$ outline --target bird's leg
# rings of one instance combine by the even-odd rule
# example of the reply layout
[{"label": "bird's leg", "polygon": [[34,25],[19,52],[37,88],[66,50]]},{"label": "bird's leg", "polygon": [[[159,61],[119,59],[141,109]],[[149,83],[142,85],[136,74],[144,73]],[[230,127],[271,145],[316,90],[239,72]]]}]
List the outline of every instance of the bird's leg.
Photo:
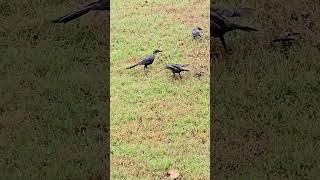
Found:
[{"label": "bird's leg", "polygon": [[227,52],[227,48],[224,36],[222,35],[221,34],[220,39],[221,41],[224,49],[225,51],[226,52]]},{"label": "bird's leg", "polygon": [[149,70],[148,69],[147,65],[145,65],[144,68],[145,71]]},{"label": "bird's leg", "polygon": [[173,79],[176,79],[176,76],[174,72],[173,73]]},{"label": "bird's leg", "polygon": [[179,73],[180,78],[182,78],[181,74],[180,73],[179,71],[178,75]]},{"label": "bird's leg", "polygon": [[144,71],[146,75],[148,75],[147,70],[147,66],[145,64],[144,69]]}]

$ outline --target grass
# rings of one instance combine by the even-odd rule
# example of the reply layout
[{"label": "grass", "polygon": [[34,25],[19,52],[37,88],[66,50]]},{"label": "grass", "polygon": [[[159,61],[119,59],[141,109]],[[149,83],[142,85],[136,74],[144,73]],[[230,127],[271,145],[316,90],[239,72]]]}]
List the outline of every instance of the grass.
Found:
[{"label": "grass", "polygon": [[[209,67],[209,1],[174,1],[170,0],[162,1],[125,1],[111,1],[111,59],[110,63],[111,75],[111,179],[157,179],[163,177],[169,169],[177,169],[184,179],[209,179]],[[152,52],[156,48],[163,50],[158,55],[146,74],[141,66],[127,71],[126,68]],[[173,79],[171,72],[164,69],[164,65],[168,63],[189,63],[192,71],[181,74],[183,78]],[[192,41],[191,30],[195,25],[204,28],[203,38]]]},{"label": "grass", "polygon": [[[315,38],[319,35],[319,3],[315,1],[304,2],[298,1],[276,1],[241,1],[243,6],[256,7],[256,15],[252,18],[233,19],[233,21],[259,28],[259,33],[232,33],[227,36],[227,42],[232,51],[222,62],[219,53],[220,49],[219,42],[213,41],[213,57],[212,90],[213,104],[212,104],[215,123],[212,127],[213,142],[215,146],[212,162],[212,169],[215,179],[317,179],[319,175],[319,126],[320,121],[319,100],[320,79],[319,72],[319,38]],[[303,39],[296,42],[291,46],[286,48],[278,44],[272,45],[268,43],[276,35],[288,31],[303,32]],[[240,1],[230,1],[228,5],[239,5]],[[221,5],[222,1],[215,2]]]},{"label": "grass", "polygon": [[[107,107],[107,64],[106,17],[104,13],[90,13],[73,22],[63,25],[50,24],[51,20],[87,2],[23,1],[14,1],[0,3],[0,113],[0,174],[3,179],[101,179],[105,176],[106,158]],[[227,36],[227,42],[232,51],[223,61],[219,57],[219,44],[213,40],[214,57],[212,61],[212,118],[215,122],[211,129],[215,146],[212,158],[214,175],[218,179],[317,179],[319,175],[319,115],[319,46],[319,4],[316,0],[305,2],[295,0],[289,3],[283,1],[243,1],[227,1],[232,5],[248,5],[257,9],[257,14],[253,19],[243,18],[233,20],[260,29],[257,33],[232,33]],[[164,176],[168,169],[178,169],[184,179],[209,179],[209,30],[209,2],[199,0],[133,1],[111,1],[111,98],[111,179],[156,179]],[[305,37],[288,48],[267,43],[274,35],[291,30],[303,32]],[[156,48],[163,50],[158,56],[146,75],[141,67],[131,70],[125,68],[150,53]],[[191,63],[191,72],[184,73],[182,79],[173,80],[170,73],[163,68],[165,63]],[[190,32],[192,26],[200,26],[205,30],[201,39],[192,42]],[[224,3],[217,0],[218,5]]]},{"label": "grass", "polygon": [[1,20],[0,35],[0,128],[0,137],[1,141],[0,150],[0,174],[3,179],[102,179],[105,175],[106,152],[107,110],[107,94],[106,77],[107,71],[106,54],[107,50],[106,13],[91,13],[67,24],[51,24],[51,20],[77,8],[87,2],[71,1],[62,3],[54,1],[27,1],[23,2],[14,0],[9,2],[0,2],[0,16]]}]

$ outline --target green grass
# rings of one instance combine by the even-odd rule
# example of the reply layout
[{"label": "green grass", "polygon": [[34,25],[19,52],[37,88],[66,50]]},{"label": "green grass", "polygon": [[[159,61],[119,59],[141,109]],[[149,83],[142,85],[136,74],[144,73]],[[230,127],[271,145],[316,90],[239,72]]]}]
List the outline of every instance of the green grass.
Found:
[{"label": "green grass", "polygon": [[[294,1],[289,4],[285,1],[271,1],[242,1],[242,5],[248,5],[257,9],[256,16],[251,18],[232,19],[236,23],[248,24],[259,29],[258,33],[234,33],[226,36],[227,42],[232,51],[222,62],[216,55],[214,59],[213,88],[213,94],[214,102],[213,106],[214,120],[220,120],[212,127],[214,141],[216,145],[215,153],[212,160],[214,164],[213,169],[216,179],[317,179],[319,175],[319,125],[320,121],[319,100],[320,79],[319,72],[319,41],[316,37],[319,32],[319,21],[314,21],[319,17],[319,13],[312,8],[319,9],[317,1],[310,1],[310,4]],[[304,37],[286,49],[279,45],[271,46],[268,42],[276,35],[290,30],[302,32]],[[220,49],[218,40],[213,45],[218,55]],[[238,5],[239,1],[232,1],[229,5]],[[302,18],[305,12],[310,15],[307,19]],[[294,15],[298,17],[296,21],[289,18]],[[216,2],[223,5],[222,1]]]},{"label": "green grass", "polygon": [[[115,1],[111,2],[112,11],[111,16],[111,59],[110,63],[111,69],[111,179],[157,179],[164,176],[168,169],[178,169],[184,179],[209,179],[209,67],[209,2],[189,1],[147,1],[130,1]],[[163,50],[158,55],[146,74],[141,66],[134,69],[126,70],[126,68],[152,52],[156,48]],[[182,74],[182,79],[173,80],[171,72],[164,69],[164,65],[168,63],[187,63],[191,65],[191,71]],[[193,41],[191,35],[192,26],[199,26],[205,29],[201,40]],[[192,12],[193,17],[183,17],[183,11]],[[203,71],[204,75],[198,78],[194,75]],[[204,8],[208,11],[200,11]]]},{"label": "green grass", "polygon": [[[96,21],[106,19],[106,13],[91,13],[75,21],[64,25],[60,24],[51,24],[51,20],[86,3],[85,1],[78,2],[61,3],[53,1],[40,2],[30,1],[23,2],[14,0],[9,2],[0,2],[0,16],[1,20],[0,37],[0,135],[1,142],[0,149],[0,175],[4,179],[97,179],[105,176],[106,137],[107,117],[106,56],[107,49],[106,42],[107,33],[105,27],[107,21]],[[85,133],[81,134],[82,129]]]}]

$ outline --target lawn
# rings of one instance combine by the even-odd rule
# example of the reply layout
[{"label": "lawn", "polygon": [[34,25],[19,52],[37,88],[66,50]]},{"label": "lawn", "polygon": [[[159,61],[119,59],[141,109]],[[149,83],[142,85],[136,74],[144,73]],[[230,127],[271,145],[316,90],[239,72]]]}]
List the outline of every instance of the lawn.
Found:
[{"label": "lawn", "polygon": [[[168,0],[162,1],[158,0],[142,1],[123,0],[123,1],[111,1],[111,38],[110,67],[111,120],[111,179],[158,179],[166,175],[167,170],[174,169],[180,172],[183,179],[209,179],[209,172],[210,156],[209,147],[210,143],[209,134],[210,123],[209,118],[209,93],[210,88],[209,41],[209,1],[201,0],[188,0],[180,1]],[[163,51],[157,55],[153,64],[149,66],[146,73],[141,65],[131,70],[125,68],[140,60],[147,55],[151,54],[154,49],[159,49]],[[190,71],[182,73],[182,78],[173,78],[172,73],[163,67],[169,63],[183,63],[190,64]],[[191,30],[195,25],[204,29],[201,39],[192,40]]]},{"label": "lawn", "polygon": [[90,13],[68,24],[52,24],[50,21],[87,3],[85,0],[77,1],[23,1],[13,0],[0,2],[0,140],[0,173],[1,179],[102,179],[105,175],[106,157],[107,107],[107,56],[108,42],[106,28],[108,24],[106,12]]},{"label": "lawn", "polygon": [[[212,79],[212,115],[214,122],[212,128],[213,143],[215,147],[212,156],[212,170],[216,179],[232,179],[237,180],[244,179],[319,179],[320,163],[319,159],[320,151],[319,143],[320,131],[320,54],[319,50],[320,44],[319,37],[320,29],[319,12],[320,6],[318,1],[301,1],[267,0],[260,1],[244,0],[241,5],[256,8],[256,15],[251,18],[236,18],[231,21],[248,25],[260,30],[256,33],[239,32],[227,34],[226,39],[231,51],[225,58],[221,59],[219,40],[213,39],[212,48],[213,63]],[[303,38],[295,42],[290,47],[285,47],[280,44],[271,44],[272,37],[287,31],[294,31],[303,33]],[[215,4],[236,6],[240,5],[240,1],[232,1],[227,2],[216,0]]]}]

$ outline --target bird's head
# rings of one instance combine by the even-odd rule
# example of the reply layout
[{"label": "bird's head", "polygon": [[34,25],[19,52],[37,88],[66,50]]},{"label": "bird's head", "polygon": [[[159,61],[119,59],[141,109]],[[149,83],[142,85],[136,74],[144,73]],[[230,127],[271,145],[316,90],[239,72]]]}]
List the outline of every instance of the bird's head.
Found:
[{"label": "bird's head", "polygon": [[153,54],[156,54],[163,51],[156,49],[153,51]]}]

